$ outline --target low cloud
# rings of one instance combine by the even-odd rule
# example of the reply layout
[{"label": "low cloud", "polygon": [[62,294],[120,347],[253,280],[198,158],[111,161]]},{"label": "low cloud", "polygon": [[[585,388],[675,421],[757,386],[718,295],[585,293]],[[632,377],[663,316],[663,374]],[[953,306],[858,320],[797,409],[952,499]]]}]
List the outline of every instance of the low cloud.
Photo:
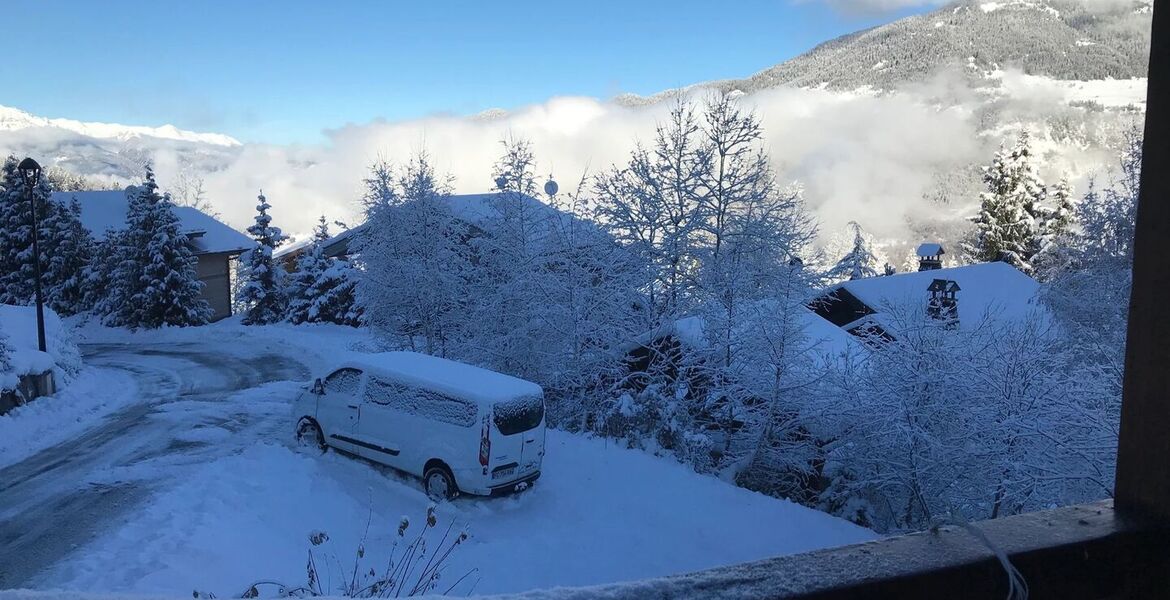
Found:
[{"label": "low cloud", "polygon": [[[804,187],[806,202],[828,236],[855,220],[879,240],[921,241],[919,237],[950,234],[976,206],[979,183],[971,165],[985,163],[1003,139],[1013,138],[1022,126],[1031,128],[1045,162],[1041,173],[1050,180],[1069,173],[1075,183],[1111,163],[1107,137],[1120,120],[1112,113],[1089,113],[1068,106],[1067,85],[1056,95],[1049,86],[1012,83],[1010,73],[999,91],[972,90],[961,76],[951,72],[894,93],[842,92],[781,87],[740,97],[740,102],[755,109],[765,129],[765,143],[779,180]],[[669,104],[630,107],[590,98],[560,97],[491,117],[438,116],[395,122],[379,121],[326,131],[327,142],[319,145],[248,145],[198,155],[207,198],[227,223],[242,230],[252,223],[256,196],[262,188],[272,204],[275,223],[291,233],[309,233],[320,215],[354,224],[360,220],[361,183],[370,164],[379,158],[402,164],[421,149],[427,150],[439,171],[452,174],[457,193],[483,192],[491,189],[491,171],[506,136],[531,139],[542,177],[550,173],[566,188],[573,186],[586,171],[593,173],[626,161],[637,140],[651,142],[655,124],[666,116]],[[33,130],[0,132],[0,148],[32,152],[39,147],[42,156],[72,157],[85,148],[66,136]],[[193,158],[168,144],[145,150],[120,150],[113,157],[131,162],[152,157],[164,189]],[[98,173],[99,160],[78,172]],[[1093,138],[1062,138],[1066,130]]]},{"label": "low cloud", "polygon": [[[637,140],[651,142],[655,123],[666,116],[668,106],[625,107],[589,98],[564,97],[515,110],[505,116],[489,119],[445,117],[354,125],[327,132],[329,143],[319,146],[246,146],[229,166],[206,176],[206,190],[225,220],[240,228],[252,220],[255,192],[262,188],[272,204],[276,222],[292,232],[307,232],[319,215],[351,222],[358,221],[361,182],[369,165],[380,157],[400,164],[425,147],[439,170],[453,175],[457,193],[472,193],[490,190],[492,165],[502,151],[500,140],[510,135],[532,140],[541,176],[552,174],[564,187],[574,185],[587,170],[592,173],[626,161]],[[906,235],[907,222],[934,209],[924,197],[937,180],[937,175],[984,159],[987,150],[969,111],[937,108],[916,94],[867,95],[783,88],[745,96],[740,101],[755,108],[765,128],[765,143],[780,181],[802,185],[807,203],[828,231],[855,220],[877,235],[887,237]]]}]

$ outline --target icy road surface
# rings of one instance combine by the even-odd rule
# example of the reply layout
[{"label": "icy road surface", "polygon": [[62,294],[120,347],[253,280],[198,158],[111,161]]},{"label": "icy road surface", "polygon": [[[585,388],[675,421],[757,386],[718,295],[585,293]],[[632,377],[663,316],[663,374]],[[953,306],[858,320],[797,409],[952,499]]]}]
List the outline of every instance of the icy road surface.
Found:
[{"label": "icy road surface", "polygon": [[[219,456],[233,454],[254,441],[258,429],[271,427],[253,414],[216,409],[227,394],[271,381],[307,378],[306,370],[298,363],[272,354],[246,358],[193,346],[170,344],[144,348],[119,345],[83,346],[86,364],[129,371],[137,382],[141,400],[109,416],[87,432],[0,470],[0,589],[26,586],[39,573],[71,551],[130,520],[154,491],[176,485],[188,468]],[[207,431],[223,432],[213,444],[194,438]]]},{"label": "icy road surface", "polygon": [[[331,540],[313,550],[328,588],[351,573],[355,550],[365,534],[363,570],[384,565],[403,515],[411,519],[411,533],[420,530],[428,503],[418,481],[334,451],[319,455],[294,447],[288,404],[307,374],[296,361],[271,355],[283,347],[240,339],[214,348],[208,343],[88,347],[88,363],[130,371],[142,390],[143,403],[121,410],[84,435],[0,471],[0,587],[153,593],[190,597],[192,589],[232,598],[260,578],[303,585],[310,532],[325,531]],[[496,593],[641,579],[872,539],[873,533],[822,513],[741,489],[692,471],[670,459],[622,448],[610,442],[549,430],[544,475],[532,490],[516,497],[496,499],[463,498],[438,508],[440,535],[449,522],[472,535],[452,557],[442,576],[448,584],[471,572],[457,592]]]}]

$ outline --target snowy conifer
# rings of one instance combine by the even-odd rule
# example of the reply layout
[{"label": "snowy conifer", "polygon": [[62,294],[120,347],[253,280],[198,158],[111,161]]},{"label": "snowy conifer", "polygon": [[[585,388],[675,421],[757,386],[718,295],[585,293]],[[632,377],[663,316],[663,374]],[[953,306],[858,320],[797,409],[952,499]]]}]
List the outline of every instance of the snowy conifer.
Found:
[{"label": "snowy conifer", "polygon": [[117,319],[112,317],[123,304],[122,294],[127,286],[122,286],[117,278],[125,252],[124,231],[110,228],[106,230],[101,240],[94,243],[91,257],[81,275],[83,291],[82,305],[95,314],[112,321]]},{"label": "snowy conifer", "polygon": [[85,301],[85,273],[92,254],[93,238],[80,221],[81,210],[79,202],[75,198],[65,205],[55,203],[43,227],[50,242],[50,252],[47,269],[43,275],[46,288],[45,295],[47,304],[60,315],[72,315],[91,308]]},{"label": "snowy conifer", "polygon": [[151,167],[147,164],[144,184],[128,188],[128,207],[125,230],[119,237],[117,248],[113,253],[117,264],[114,274],[114,285],[119,287],[115,295],[120,303],[106,319],[109,324],[137,328],[157,328],[163,326],[188,326],[205,324],[212,314],[212,308],[199,296],[203,285],[196,276],[196,259],[192,253],[187,236],[181,231],[169,197],[160,194]]},{"label": "snowy conifer", "polygon": [[1076,221],[1076,208],[1072,202],[1073,194],[1073,189],[1066,178],[1062,178],[1059,182],[1053,185],[1049,192],[1049,197],[1052,207],[1047,211],[1043,229],[1044,235],[1050,239],[1057,239],[1068,234]]},{"label": "snowy conifer", "polygon": [[988,261],[1004,260],[1029,273],[1033,270],[1031,259],[1040,247],[1040,225],[1037,220],[1038,212],[1046,195],[1045,187],[1033,164],[1028,135],[1025,131],[1013,147],[1000,149],[989,166],[983,168],[983,182],[988,190],[980,195],[981,205],[980,213],[974,220],[977,230],[972,252],[975,260]]},{"label": "snowy conifer", "polygon": [[323,243],[330,239],[326,218],[322,216],[315,230],[312,245],[299,257],[296,270],[290,274],[288,320],[293,323],[316,322],[328,322],[355,326],[359,324],[361,315],[354,298],[356,275],[347,260],[324,256]]},{"label": "snowy conifer", "polygon": [[861,226],[855,222],[851,222],[849,226],[853,233],[853,239],[852,246],[848,253],[838,261],[836,265],[827,273],[827,277],[834,281],[851,280],[877,276],[879,261],[872,251],[869,242],[864,235]]},{"label": "snowy conifer", "polygon": [[273,251],[285,238],[280,229],[271,225],[271,218],[267,212],[271,207],[262,192],[258,197],[257,212],[254,224],[247,229],[258,245],[248,253],[246,261],[247,282],[242,290],[241,299],[248,307],[242,321],[246,325],[268,324],[278,322],[284,318],[287,301],[285,290],[285,272],[279,263],[273,259]]},{"label": "snowy conifer", "polygon": [[[34,300],[34,284],[35,274],[32,249],[32,215],[25,185],[17,169],[18,161],[14,156],[9,156],[5,161],[0,174],[0,303],[23,305],[31,304]],[[57,233],[46,228],[46,220],[53,213],[55,205],[50,199],[51,189],[47,178],[42,178],[33,192],[33,199],[37,212],[43,292],[48,286],[48,279],[45,275],[50,269],[49,261],[54,252],[57,240],[51,233]]]}]

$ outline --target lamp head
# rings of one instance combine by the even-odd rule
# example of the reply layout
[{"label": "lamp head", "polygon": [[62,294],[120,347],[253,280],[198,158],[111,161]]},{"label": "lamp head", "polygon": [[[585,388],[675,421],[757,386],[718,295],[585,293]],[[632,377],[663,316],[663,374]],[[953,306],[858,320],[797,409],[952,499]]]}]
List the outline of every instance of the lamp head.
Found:
[{"label": "lamp head", "polygon": [[42,169],[36,161],[31,158],[26,158],[20,162],[17,168],[26,187],[32,188],[38,185]]}]

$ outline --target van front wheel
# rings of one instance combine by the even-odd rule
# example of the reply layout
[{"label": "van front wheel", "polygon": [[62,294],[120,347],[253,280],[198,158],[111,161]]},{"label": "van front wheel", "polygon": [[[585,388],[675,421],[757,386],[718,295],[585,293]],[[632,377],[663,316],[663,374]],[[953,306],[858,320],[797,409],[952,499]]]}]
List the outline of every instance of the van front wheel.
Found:
[{"label": "van front wheel", "polygon": [[315,421],[305,418],[299,421],[296,431],[296,439],[301,447],[314,449],[321,453],[326,452],[326,446],[324,436],[318,424]]},{"label": "van front wheel", "polygon": [[458,489],[452,475],[449,470],[441,466],[432,466],[424,473],[424,487],[427,494],[432,500],[439,501],[454,499],[458,494]]}]

